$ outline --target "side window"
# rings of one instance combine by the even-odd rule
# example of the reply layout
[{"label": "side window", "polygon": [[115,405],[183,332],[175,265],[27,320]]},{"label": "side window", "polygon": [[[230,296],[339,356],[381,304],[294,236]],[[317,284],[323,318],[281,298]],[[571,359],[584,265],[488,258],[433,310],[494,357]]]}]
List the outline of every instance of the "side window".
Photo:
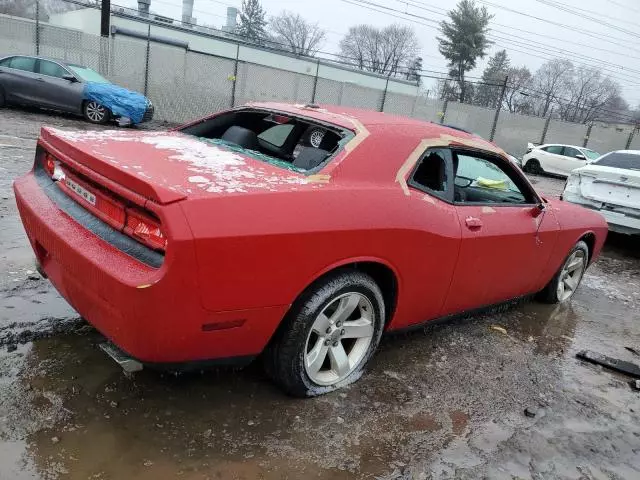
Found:
[{"label": "side window", "polygon": [[60,78],[69,73],[68,71],[56,63],[54,62],[44,60],[40,60],[39,65],[39,73],[45,75]]},{"label": "side window", "polygon": [[549,153],[560,155],[564,154],[563,153],[563,149],[564,147],[560,145],[550,145],[552,146],[545,147],[543,150]]},{"label": "side window", "polygon": [[262,132],[258,137],[258,138],[267,142],[277,147],[281,147],[283,145],[293,129],[295,125],[291,124],[279,124],[281,125],[276,125]]},{"label": "side window", "polygon": [[29,57],[17,57],[12,57],[10,64],[11,68],[29,72],[35,72],[36,59]]},{"label": "side window", "polygon": [[562,155],[569,157],[576,158],[577,154],[578,155],[582,153],[578,150],[574,148],[570,147],[564,147],[564,154]]},{"label": "side window", "polygon": [[447,190],[447,161],[448,151],[441,149],[429,150],[425,153],[415,169],[410,179],[409,184],[415,188],[428,192],[436,196],[450,200],[451,196]]},{"label": "side window", "polygon": [[508,166],[503,167],[486,158],[466,153],[454,153],[454,168],[455,172],[454,185],[454,198],[458,203],[524,204],[529,203],[526,195],[518,186],[505,170]]},{"label": "side window", "polygon": [[0,66],[5,67],[9,67],[11,60],[15,57],[9,57],[1,60],[0,61]]}]

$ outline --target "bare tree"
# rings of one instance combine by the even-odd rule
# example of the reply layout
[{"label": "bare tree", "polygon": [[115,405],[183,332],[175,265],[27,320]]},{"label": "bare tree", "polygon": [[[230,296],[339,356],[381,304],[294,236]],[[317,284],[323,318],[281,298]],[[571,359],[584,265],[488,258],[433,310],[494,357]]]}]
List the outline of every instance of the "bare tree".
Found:
[{"label": "bare tree", "polygon": [[35,18],[36,4],[36,0],[0,0],[0,13],[3,14],[16,16],[20,17],[31,18]]},{"label": "bare tree", "polygon": [[291,12],[284,11],[269,20],[269,26],[273,33],[273,41],[278,43],[280,47],[285,46],[294,54],[303,55],[314,55],[321,46],[325,38],[325,31],[320,28],[318,24],[309,22],[299,15]]},{"label": "bare tree", "polygon": [[583,66],[576,70],[569,83],[569,97],[559,101],[561,107],[560,111],[563,119],[571,122],[586,123],[597,118],[602,109],[615,97],[620,97],[620,86],[609,77],[603,77],[600,70]]},{"label": "bare tree", "polygon": [[526,66],[518,68],[514,67],[508,69],[506,73],[508,80],[508,87],[505,92],[503,103],[509,111],[514,113],[529,114],[532,109],[530,95],[526,92],[526,88],[531,84],[532,76],[531,72]]},{"label": "bare tree", "polygon": [[568,59],[555,59],[547,62],[540,67],[536,72],[533,78],[531,92],[533,109],[533,113],[539,116],[547,116],[559,97],[564,96],[567,92],[570,79],[573,76],[574,68],[573,64]]},{"label": "bare tree", "polygon": [[416,57],[419,49],[416,35],[412,28],[395,24],[381,29],[370,25],[361,25],[350,27],[349,31],[340,42],[340,54],[343,60],[354,65],[360,69],[385,75],[406,75],[409,65]]}]

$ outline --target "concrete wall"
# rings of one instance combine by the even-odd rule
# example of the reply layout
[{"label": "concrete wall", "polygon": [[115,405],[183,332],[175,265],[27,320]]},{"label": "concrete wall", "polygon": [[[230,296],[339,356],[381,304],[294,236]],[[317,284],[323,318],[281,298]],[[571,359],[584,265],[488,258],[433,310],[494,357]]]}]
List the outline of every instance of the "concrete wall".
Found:
[{"label": "concrete wall", "polygon": [[[111,25],[117,27],[135,31],[146,35],[150,28],[151,35],[179,40],[187,43],[190,50],[235,59],[237,54],[239,60],[306,75],[315,76],[317,69],[319,78],[349,83],[365,87],[384,90],[387,81],[386,77],[367,73],[322,61],[318,67],[316,60],[299,58],[294,56],[240,44],[231,39],[226,39],[197,32],[187,31],[178,26],[161,25],[157,23],[150,23],[125,16],[111,14]],[[88,8],[50,16],[49,23],[53,25],[82,30],[86,34],[100,35],[100,10]],[[389,79],[388,91],[410,95],[418,95],[417,85],[395,79]],[[125,36],[116,34],[117,38]]]}]

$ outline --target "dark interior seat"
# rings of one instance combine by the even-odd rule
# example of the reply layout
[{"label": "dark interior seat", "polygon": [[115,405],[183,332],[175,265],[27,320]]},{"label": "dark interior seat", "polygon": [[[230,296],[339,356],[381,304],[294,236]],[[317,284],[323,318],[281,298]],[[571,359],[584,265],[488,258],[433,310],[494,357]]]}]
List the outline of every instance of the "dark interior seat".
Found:
[{"label": "dark interior seat", "polygon": [[329,153],[328,151],[322,149],[311,147],[302,147],[293,163],[295,167],[307,170],[313,169],[319,165],[328,157]]},{"label": "dark interior seat", "polygon": [[420,184],[434,191],[445,191],[446,178],[445,165],[441,156],[436,153],[432,153],[425,158],[424,158],[414,176],[414,180]]},{"label": "dark interior seat", "polygon": [[228,142],[233,143],[241,147],[253,150],[258,150],[259,148],[258,138],[255,132],[243,127],[237,126],[230,126],[222,136],[221,139]]}]

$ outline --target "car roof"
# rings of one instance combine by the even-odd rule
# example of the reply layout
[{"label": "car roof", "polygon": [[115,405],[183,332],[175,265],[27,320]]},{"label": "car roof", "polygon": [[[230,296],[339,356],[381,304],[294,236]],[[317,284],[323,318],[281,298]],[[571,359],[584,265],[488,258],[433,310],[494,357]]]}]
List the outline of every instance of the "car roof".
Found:
[{"label": "car roof", "polygon": [[494,144],[472,133],[468,133],[456,127],[451,127],[423,120],[377,111],[358,108],[324,104],[320,105],[304,104],[292,104],[272,102],[250,102],[244,106],[284,112],[294,115],[302,115],[323,122],[334,124],[347,129],[354,129],[354,120],[366,127],[377,127],[382,128],[386,126],[393,127],[397,126],[410,127],[404,132],[408,135],[414,132],[422,138],[431,138],[446,134],[459,138],[485,141],[488,147]]},{"label": "car roof", "polygon": [[538,148],[550,146],[556,146],[569,147],[579,149],[589,148],[585,147],[567,144],[549,143],[547,144],[543,144],[538,146]]},{"label": "car roof", "polygon": [[42,60],[52,61],[66,67],[72,67],[88,68],[88,67],[75,63],[62,60],[57,58],[51,57],[23,54],[13,54],[2,57],[2,59],[6,58],[17,57],[27,57]]}]

